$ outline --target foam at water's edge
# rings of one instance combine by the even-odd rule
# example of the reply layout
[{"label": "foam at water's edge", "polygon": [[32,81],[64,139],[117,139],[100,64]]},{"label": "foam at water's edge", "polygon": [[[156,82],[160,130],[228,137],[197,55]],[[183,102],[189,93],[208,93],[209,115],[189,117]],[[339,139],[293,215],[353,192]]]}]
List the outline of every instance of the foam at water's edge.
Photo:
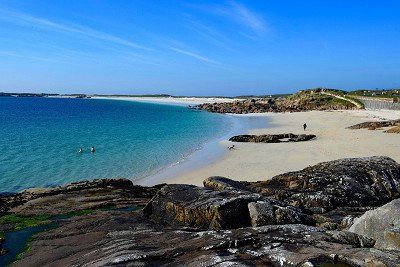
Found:
[{"label": "foam at water's edge", "polygon": [[158,170],[154,173],[145,177],[132,181],[136,184],[144,186],[150,186],[164,182],[169,179],[187,172],[202,168],[216,161],[224,156],[227,152],[226,147],[221,142],[226,141],[232,136],[240,134],[247,134],[250,130],[260,128],[268,128],[268,116],[240,116],[224,115],[229,122],[230,127],[223,135],[209,141],[189,155],[181,160],[171,165]]}]

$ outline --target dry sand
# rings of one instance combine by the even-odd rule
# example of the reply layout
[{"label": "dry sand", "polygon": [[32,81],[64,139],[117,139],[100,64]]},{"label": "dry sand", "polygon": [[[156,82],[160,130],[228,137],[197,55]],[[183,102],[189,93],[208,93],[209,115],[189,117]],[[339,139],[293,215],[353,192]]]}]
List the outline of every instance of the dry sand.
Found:
[{"label": "dry sand", "polygon": [[[224,176],[236,180],[256,181],[269,179],[275,175],[290,171],[295,171],[320,162],[351,157],[362,157],[378,155],[388,156],[400,162],[400,135],[384,133],[382,131],[360,130],[350,130],[345,128],[361,122],[383,119],[400,119],[400,111],[378,111],[358,110],[356,111],[334,111],[330,112],[316,111],[294,113],[266,114],[271,120],[270,128],[252,130],[250,134],[304,133],[302,127],[303,123],[307,123],[308,127],[305,133],[316,134],[318,138],[310,142],[269,144],[235,143],[236,149],[228,152],[223,158],[205,167],[187,172],[174,178],[162,182],[170,183],[182,183],[200,185],[205,178],[212,176]],[[233,144],[228,141],[223,141],[218,145],[227,146]]]}]

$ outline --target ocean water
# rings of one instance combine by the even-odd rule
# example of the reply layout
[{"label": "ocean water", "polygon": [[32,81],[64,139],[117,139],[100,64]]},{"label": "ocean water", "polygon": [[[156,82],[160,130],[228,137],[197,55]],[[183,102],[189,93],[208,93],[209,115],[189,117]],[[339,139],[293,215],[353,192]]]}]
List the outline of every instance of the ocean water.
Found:
[{"label": "ocean water", "polygon": [[[151,175],[186,158],[209,141],[223,135],[232,125],[226,116],[193,110],[180,106],[125,101],[92,99],[27,98],[0,97],[0,192],[14,192],[33,187],[45,187],[63,184],[75,181],[98,178],[111,178],[122,177],[132,179],[137,179]],[[89,151],[90,146],[95,146],[96,151],[93,155]],[[80,146],[86,150],[82,155],[77,152]]]}]

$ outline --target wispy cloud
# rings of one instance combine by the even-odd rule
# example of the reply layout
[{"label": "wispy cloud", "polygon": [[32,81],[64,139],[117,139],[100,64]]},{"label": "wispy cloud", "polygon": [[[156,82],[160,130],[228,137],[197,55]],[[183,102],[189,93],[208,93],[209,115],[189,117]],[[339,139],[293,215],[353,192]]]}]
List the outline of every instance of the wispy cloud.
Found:
[{"label": "wispy cloud", "polygon": [[215,45],[225,49],[228,50],[233,51],[232,47],[232,40],[230,40],[222,34],[211,27],[200,22],[200,21],[192,19],[188,19],[188,23],[186,27],[202,36],[205,39],[209,42]]},{"label": "wispy cloud", "polygon": [[220,63],[216,61],[203,56],[198,54],[197,53],[185,50],[175,47],[168,46],[170,47],[167,47],[171,50],[184,55],[197,59],[201,61],[213,64],[219,65]]},{"label": "wispy cloud", "polygon": [[10,11],[0,10],[0,19],[16,24],[22,24],[31,27],[33,26],[55,31],[72,34],[77,34],[84,37],[103,41],[120,45],[132,48],[147,50],[152,50],[151,48],[138,44],[120,37],[103,32],[87,27],[81,25],[73,24],[65,24],[54,22],[44,18],[36,17],[21,13]]},{"label": "wispy cloud", "polygon": [[266,22],[262,16],[244,5],[234,0],[230,0],[224,5],[218,5],[196,6],[192,6],[203,11],[227,18],[233,21],[250,30],[254,33],[261,36],[268,32],[269,28]]},{"label": "wispy cloud", "polygon": [[243,5],[233,1],[230,2],[231,10],[230,15],[235,19],[240,22],[244,25],[252,29],[254,32],[259,33],[263,33],[267,32],[267,27],[266,23],[262,17],[253,11],[252,11]]},{"label": "wispy cloud", "polygon": [[69,63],[61,60],[49,58],[36,56],[28,55],[12,52],[10,52],[0,51],[0,55],[4,56],[21,58],[36,61],[42,61],[56,63]]}]

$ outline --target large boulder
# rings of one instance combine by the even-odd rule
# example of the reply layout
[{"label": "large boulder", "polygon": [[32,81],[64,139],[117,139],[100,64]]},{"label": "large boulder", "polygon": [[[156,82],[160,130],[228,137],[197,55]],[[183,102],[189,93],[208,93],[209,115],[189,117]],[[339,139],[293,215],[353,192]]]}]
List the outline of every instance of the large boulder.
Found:
[{"label": "large boulder", "polygon": [[251,223],[247,204],[261,199],[259,194],[244,193],[239,191],[215,191],[199,187],[188,185],[165,185],[147,205],[144,210],[144,213],[153,220],[163,224],[175,226],[184,226],[205,229],[227,229],[250,226]]},{"label": "large boulder", "polygon": [[[257,226],[271,224],[301,223],[310,225],[314,225],[314,220],[299,209],[294,207],[289,207],[275,200],[269,199],[256,194],[244,191],[232,190],[226,190],[216,191],[200,187],[188,185],[165,185],[147,205],[144,210],[145,215],[156,222],[175,227],[180,227],[184,226],[201,229],[230,229],[249,226]],[[266,214],[265,210],[271,211],[269,215]]]},{"label": "large boulder", "polygon": [[365,236],[372,238],[376,240],[376,247],[383,249],[391,249],[400,250],[400,232],[399,228],[400,224],[400,199],[396,199],[387,204],[373,210],[368,211],[360,217],[354,220],[354,224],[350,227],[349,231]]},{"label": "large boulder", "polygon": [[320,163],[314,166],[308,167],[300,171],[286,173],[276,176],[269,180],[252,183],[246,186],[249,191],[255,192],[281,201],[289,205],[306,208],[316,211],[327,212],[342,207],[357,207],[380,206],[400,196],[400,165],[392,159],[387,157],[367,157],[365,158],[352,158]]}]

